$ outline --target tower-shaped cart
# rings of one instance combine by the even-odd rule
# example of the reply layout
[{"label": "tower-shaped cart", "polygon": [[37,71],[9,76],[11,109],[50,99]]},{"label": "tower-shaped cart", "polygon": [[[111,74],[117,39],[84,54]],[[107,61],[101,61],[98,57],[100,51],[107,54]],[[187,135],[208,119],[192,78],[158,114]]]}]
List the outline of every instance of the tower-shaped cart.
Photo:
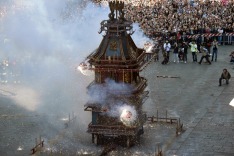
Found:
[{"label": "tower-shaped cart", "polygon": [[95,80],[86,88],[91,97],[101,95],[97,97],[93,97],[94,99],[88,101],[85,105],[85,111],[91,111],[92,115],[92,120],[88,127],[87,132],[92,134],[92,143],[101,144],[107,137],[124,141],[126,146],[128,147],[135,143],[144,132],[143,125],[146,120],[146,115],[141,108],[148,95],[148,91],[144,91],[147,85],[147,80],[139,75],[140,73],[148,63],[146,60],[146,54],[144,49],[137,48],[131,36],[133,33],[132,26],[132,22],[126,20],[124,16],[124,2],[114,1],[108,3],[110,8],[109,20],[105,20],[101,22],[101,27],[100,31],[103,35],[103,39],[99,47],[91,54],[87,58],[90,65],[89,70],[94,70],[95,76]]}]

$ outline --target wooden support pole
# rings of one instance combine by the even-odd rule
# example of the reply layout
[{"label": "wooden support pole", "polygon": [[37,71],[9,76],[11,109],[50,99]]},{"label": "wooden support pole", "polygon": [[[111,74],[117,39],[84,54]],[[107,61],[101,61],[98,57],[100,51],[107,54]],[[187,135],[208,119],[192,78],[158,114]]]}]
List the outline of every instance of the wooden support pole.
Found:
[{"label": "wooden support pole", "polygon": [[167,121],[167,109],[166,111],[166,123]]},{"label": "wooden support pole", "polygon": [[122,80],[124,83],[124,69],[123,72],[123,80]]},{"label": "wooden support pole", "polygon": [[74,112],[72,112],[72,119],[76,118],[75,117]]},{"label": "wooden support pole", "polygon": [[155,154],[153,155],[158,156],[162,156],[162,149],[161,149],[159,144],[156,146],[155,144]]},{"label": "wooden support pole", "polygon": [[157,148],[155,144],[155,156],[157,156]]},{"label": "wooden support pole", "polygon": [[94,143],[94,134],[92,134],[92,143]]},{"label": "wooden support pole", "polygon": [[179,134],[179,133],[183,131],[183,124],[180,123],[180,117],[177,122],[176,133],[177,137]]},{"label": "wooden support pole", "polygon": [[37,145],[37,138],[35,138],[35,145]]},{"label": "wooden support pole", "polygon": [[41,139],[41,136],[39,136],[39,144],[36,137],[35,140],[36,145],[31,149],[32,153],[30,154],[35,154],[37,151],[38,146],[39,147],[43,147],[44,145],[44,140]]},{"label": "wooden support pole", "polygon": [[157,123],[158,121],[158,109],[157,111]]}]

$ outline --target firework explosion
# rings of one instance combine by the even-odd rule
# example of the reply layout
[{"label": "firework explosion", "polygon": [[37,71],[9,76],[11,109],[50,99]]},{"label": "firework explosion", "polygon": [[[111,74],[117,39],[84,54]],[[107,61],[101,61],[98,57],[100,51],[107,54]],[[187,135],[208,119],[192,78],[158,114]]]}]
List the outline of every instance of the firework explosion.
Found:
[{"label": "firework explosion", "polygon": [[85,62],[81,62],[77,68],[77,70],[79,70],[83,75],[88,76],[92,75],[93,72],[91,71],[90,67],[91,67],[89,63],[87,62],[89,61],[83,61]]},{"label": "firework explosion", "polygon": [[135,125],[136,125],[136,120],[137,116],[136,111],[134,108],[135,107],[127,106],[123,106],[121,107],[120,108],[121,113],[120,116],[120,121],[126,126],[131,127]]}]

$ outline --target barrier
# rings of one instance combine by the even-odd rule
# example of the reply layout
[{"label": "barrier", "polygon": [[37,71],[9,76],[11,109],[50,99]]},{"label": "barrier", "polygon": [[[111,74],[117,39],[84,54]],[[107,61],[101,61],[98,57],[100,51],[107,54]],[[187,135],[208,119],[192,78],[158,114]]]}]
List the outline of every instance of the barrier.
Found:
[{"label": "barrier", "polygon": [[72,117],[70,116],[70,112],[69,114],[68,121],[64,123],[65,128],[68,128],[72,122],[73,123],[76,119],[76,115],[75,117],[74,112],[72,112]]},{"label": "barrier", "polygon": [[162,149],[158,143],[157,147],[157,151],[155,146],[155,153],[154,151],[155,154],[153,155],[158,156],[163,156]]},{"label": "barrier", "polygon": [[176,136],[177,136],[183,132],[184,131],[183,126],[184,125],[180,122],[180,118],[174,118],[168,117],[168,114],[166,110],[165,115],[165,117],[159,117],[158,111],[157,109],[157,113],[156,116],[153,116],[147,117],[147,121],[152,122],[150,123],[160,122],[169,123],[171,124],[176,123]]},{"label": "barrier", "polygon": [[38,150],[39,147],[43,147],[44,145],[44,140],[41,140],[41,135],[39,138],[39,143],[37,142],[37,138],[35,138],[35,141],[36,145],[29,151],[32,151],[31,155],[35,154]]},{"label": "barrier", "polygon": [[[234,36],[234,32],[229,32],[231,33],[207,33],[199,34],[187,35],[185,36],[189,39],[193,39],[197,38],[201,35],[203,37],[216,37],[220,36],[223,37]],[[171,40],[172,39],[176,39],[176,35],[172,36],[164,36],[162,35],[157,37],[153,37],[152,36],[153,40],[158,40],[167,39]],[[227,41],[221,41],[224,42],[229,42]],[[234,42],[232,39],[231,42]]]},{"label": "barrier", "polygon": [[198,38],[199,36],[206,37],[210,37],[225,36],[234,36],[234,32],[230,33],[223,33],[225,34],[219,33],[207,33],[201,34],[187,35],[188,38]]}]

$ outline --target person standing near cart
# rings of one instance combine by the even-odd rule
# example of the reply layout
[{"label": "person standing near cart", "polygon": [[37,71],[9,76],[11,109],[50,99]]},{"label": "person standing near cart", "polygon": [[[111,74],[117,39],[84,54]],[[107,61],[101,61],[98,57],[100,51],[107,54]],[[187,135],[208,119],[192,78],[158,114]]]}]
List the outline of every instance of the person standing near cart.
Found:
[{"label": "person standing near cart", "polygon": [[183,59],[184,63],[187,63],[187,55],[188,47],[188,43],[187,42],[183,42],[181,47],[183,50]]},{"label": "person standing near cart", "polygon": [[169,40],[166,40],[165,44],[164,42],[164,50],[166,53],[167,59],[169,62],[170,54],[171,44],[167,41]]},{"label": "person standing near cart", "polygon": [[217,60],[218,47],[218,43],[216,39],[214,39],[214,41],[212,43],[213,50],[212,54],[212,58],[211,61],[213,61],[215,57],[215,63]]},{"label": "person standing near cart", "polygon": [[203,46],[201,46],[202,57],[201,58],[199,62],[200,65],[205,57],[205,60],[206,58],[207,63],[211,64],[210,60],[209,59],[210,56],[208,50]]},{"label": "person standing near cart", "polygon": [[198,53],[197,47],[197,43],[196,45],[195,41],[193,41],[190,43],[189,44],[191,48],[190,51],[191,49],[192,55],[193,62],[197,62],[197,51]]}]

